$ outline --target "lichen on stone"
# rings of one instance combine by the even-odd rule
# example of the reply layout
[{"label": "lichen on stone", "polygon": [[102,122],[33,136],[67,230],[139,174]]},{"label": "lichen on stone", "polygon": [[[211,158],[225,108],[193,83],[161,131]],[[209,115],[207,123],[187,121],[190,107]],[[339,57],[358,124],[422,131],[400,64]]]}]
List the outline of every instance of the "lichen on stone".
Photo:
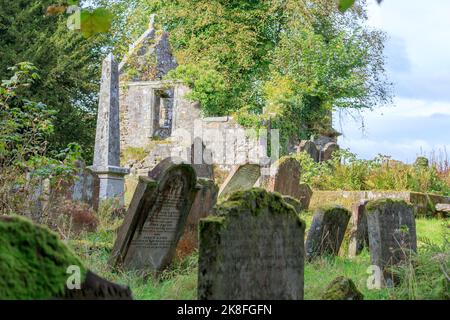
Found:
[{"label": "lichen on stone", "polygon": [[327,287],[322,297],[322,300],[363,300],[364,298],[363,293],[359,292],[356,286],[352,280],[343,276],[339,276],[332,281]]},{"label": "lichen on stone", "polygon": [[366,206],[367,213],[369,213],[369,214],[374,212],[379,208],[386,205],[401,204],[405,205],[406,206],[412,206],[405,201],[400,199],[383,198],[385,199],[381,199],[370,201],[368,202]]},{"label": "lichen on stone", "polygon": [[217,205],[216,210],[218,216],[238,215],[244,212],[250,212],[253,216],[257,216],[262,212],[264,208],[268,208],[270,212],[277,214],[293,215],[298,219],[300,224],[304,226],[305,224],[299,217],[294,207],[286,202],[284,200],[282,195],[276,192],[272,193],[268,192],[264,189],[260,188],[254,188],[236,192],[230,195],[227,200]]},{"label": "lichen on stone", "polygon": [[79,266],[81,273],[80,280],[82,284],[86,272],[81,262],[64,243],[59,240],[58,235],[45,227],[37,225],[22,217],[5,216],[0,218],[0,299],[49,299],[59,297],[64,293],[69,275],[67,271],[69,266]]}]

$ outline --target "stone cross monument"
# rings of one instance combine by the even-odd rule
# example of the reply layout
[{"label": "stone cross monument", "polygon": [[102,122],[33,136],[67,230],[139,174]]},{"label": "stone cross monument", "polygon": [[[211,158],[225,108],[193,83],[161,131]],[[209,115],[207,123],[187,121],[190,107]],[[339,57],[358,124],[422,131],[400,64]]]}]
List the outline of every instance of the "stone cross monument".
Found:
[{"label": "stone cross monument", "polygon": [[93,167],[90,168],[98,175],[100,182],[99,199],[100,201],[113,198],[118,198],[122,206],[124,202],[124,176],[129,173],[129,169],[120,167],[120,139],[119,116],[119,77],[118,64],[115,62],[113,54],[109,54],[103,62],[102,69],[101,89],[100,89],[96,135]]}]

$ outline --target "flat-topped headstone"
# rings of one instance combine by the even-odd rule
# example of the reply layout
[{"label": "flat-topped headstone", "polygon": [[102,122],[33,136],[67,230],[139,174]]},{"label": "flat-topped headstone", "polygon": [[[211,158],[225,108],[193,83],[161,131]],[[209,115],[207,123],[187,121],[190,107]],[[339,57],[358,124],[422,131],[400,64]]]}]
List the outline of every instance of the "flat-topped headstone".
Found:
[{"label": "flat-topped headstone", "polygon": [[303,142],[302,140],[298,148],[299,153],[300,152],[305,152],[310,155],[310,156],[315,162],[319,162],[320,154],[320,150],[319,150],[314,142],[309,140],[304,140]]},{"label": "flat-topped headstone", "polygon": [[351,215],[349,211],[344,208],[339,206],[334,207],[319,209],[315,212],[312,223],[309,230],[305,247],[308,260],[312,260],[320,256],[333,255],[338,255],[346,231]]},{"label": "flat-topped headstone", "polygon": [[217,215],[201,220],[200,225],[199,267],[198,274],[198,299],[203,300],[271,300],[296,300],[303,299],[304,277],[304,238],[305,224],[296,213],[292,206],[286,204],[280,195],[276,193],[269,193],[263,189],[256,188],[235,193],[228,200],[216,207]]},{"label": "flat-topped headstone", "polygon": [[367,219],[365,211],[365,207],[369,201],[366,200],[362,200],[352,205],[352,217],[351,219],[352,223],[352,227],[350,232],[349,247],[348,251],[349,257],[354,257],[360,254],[364,248],[369,248],[368,230],[367,223]]},{"label": "flat-topped headstone", "polygon": [[300,171],[301,169],[299,161],[294,158],[290,157],[283,157],[273,164],[270,169],[270,175],[262,175],[260,181],[260,185],[265,189],[270,192],[277,192],[281,194],[286,196],[290,196],[296,199],[301,199],[302,195],[300,187]]},{"label": "flat-topped headstone", "polygon": [[213,214],[215,204],[216,206],[218,192],[218,188],[213,180],[199,178],[197,181],[197,187],[198,191],[188,216],[184,232],[177,246],[177,250],[181,256],[188,255],[198,248],[198,226],[201,219]]},{"label": "flat-topped headstone", "polygon": [[139,182],[128,210],[123,224],[119,230],[109,263],[113,266],[121,266],[126,269],[139,270],[159,271],[166,267],[172,260],[179,240],[183,233],[186,222],[197,192],[195,171],[190,165],[168,158],[159,163],[150,173],[148,177],[139,177]]},{"label": "flat-topped headstone", "polygon": [[329,142],[331,143],[327,143],[321,151],[320,161],[327,161],[332,159],[334,153],[339,150],[339,148],[338,144],[334,142]]},{"label": "flat-topped headstone", "polygon": [[240,190],[244,190],[252,188],[261,176],[261,167],[257,164],[245,164],[236,166],[230,173],[222,185],[219,191],[219,197],[225,197],[235,192]]},{"label": "flat-topped headstone", "polygon": [[381,199],[380,200],[370,201],[366,206],[369,240],[370,251],[372,264],[379,267],[384,277],[382,284],[389,287],[394,285],[396,279],[390,269],[391,267],[407,261],[411,251],[417,251],[416,227],[413,206],[408,204],[404,200]]}]

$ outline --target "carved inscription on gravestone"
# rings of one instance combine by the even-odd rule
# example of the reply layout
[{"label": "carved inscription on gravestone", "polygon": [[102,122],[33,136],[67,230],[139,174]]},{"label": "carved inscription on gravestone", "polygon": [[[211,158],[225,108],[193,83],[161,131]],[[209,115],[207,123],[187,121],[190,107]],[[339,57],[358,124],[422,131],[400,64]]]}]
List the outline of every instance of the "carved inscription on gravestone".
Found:
[{"label": "carved inscription on gravestone", "polygon": [[160,270],[171,262],[178,242],[183,233],[185,224],[197,191],[195,171],[190,165],[183,164],[177,165],[168,160],[164,160],[148,175],[154,179],[141,177],[123,225],[120,230],[115,244],[110,262],[113,265],[122,264],[124,268],[138,270],[146,269],[153,270]]},{"label": "carved inscription on gravestone", "polygon": [[300,220],[293,207],[286,204],[280,195],[268,193],[264,190],[256,188],[233,194],[226,203],[216,208],[218,216],[201,219],[200,232],[198,294],[199,299],[209,300],[226,299],[275,299],[279,300],[292,299],[303,299],[304,237],[305,223]]}]

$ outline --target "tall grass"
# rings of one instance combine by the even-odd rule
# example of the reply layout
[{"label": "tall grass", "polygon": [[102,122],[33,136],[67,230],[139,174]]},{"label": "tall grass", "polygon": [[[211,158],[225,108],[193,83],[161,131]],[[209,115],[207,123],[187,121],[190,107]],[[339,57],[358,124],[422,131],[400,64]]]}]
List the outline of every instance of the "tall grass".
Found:
[{"label": "tall grass", "polygon": [[446,153],[431,157],[430,165],[406,164],[393,160],[389,157],[380,155],[372,160],[365,160],[357,159],[356,155],[346,150],[341,150],[334,153],[333,158],[327,162],[315,163],[308,154],[304,153],[297,154],[295,157],[301,162],[302,170],[302,182],[310,184],[313,189],[320,190],[357,190],[410,191],[429,193],[435,193],[450,196],[450,172],[448,159]]}]

